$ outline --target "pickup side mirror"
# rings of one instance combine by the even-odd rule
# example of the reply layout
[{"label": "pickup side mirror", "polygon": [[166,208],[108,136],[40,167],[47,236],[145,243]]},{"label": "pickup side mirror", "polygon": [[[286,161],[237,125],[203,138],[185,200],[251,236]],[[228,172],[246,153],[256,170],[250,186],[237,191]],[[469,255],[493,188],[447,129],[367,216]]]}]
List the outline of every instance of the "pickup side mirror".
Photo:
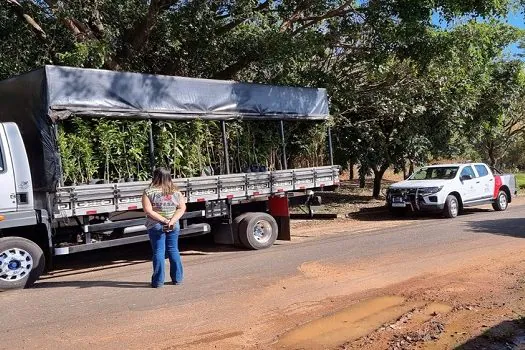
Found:
[{"label": "pickup side mirror", "polygon": [[461,181],[470,180],[472,179],[472,176],[470,175],[462,175],[460,178]]}]

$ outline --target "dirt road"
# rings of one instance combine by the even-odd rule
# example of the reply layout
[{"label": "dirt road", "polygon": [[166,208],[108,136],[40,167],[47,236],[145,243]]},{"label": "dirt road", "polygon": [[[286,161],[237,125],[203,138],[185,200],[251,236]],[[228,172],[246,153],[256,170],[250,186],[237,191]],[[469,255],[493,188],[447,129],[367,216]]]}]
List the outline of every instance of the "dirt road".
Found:
[{"label": "dirt road", "polygon": [[[92,349],[144,349],[242,349],[247,348],[274,349],[409,349],[413,348],[446,349],[462,345],[465,349],[498,348],[521,341],[525,308],[525,206],[512,205],[507,212],[473,210],[454,220],[431,217],[400,221],[380,221],[381,228],[370,231],[366,222],[359,224],[341,221],[334,224],[319,224],[299,237],[263,251],[237,251],[233,249],[217,249],[210,245],[193,246],[187,242],[183,257],[186,277],[184,286],[167,285],[158,291],[147,287],[150,270],[147,246],[137,245],[125,250],[99,253],[58,261],[62,268],[38,283],[38,288],[0,294],[0,349]],[[107,264],[111,252],[119,260]]]}]

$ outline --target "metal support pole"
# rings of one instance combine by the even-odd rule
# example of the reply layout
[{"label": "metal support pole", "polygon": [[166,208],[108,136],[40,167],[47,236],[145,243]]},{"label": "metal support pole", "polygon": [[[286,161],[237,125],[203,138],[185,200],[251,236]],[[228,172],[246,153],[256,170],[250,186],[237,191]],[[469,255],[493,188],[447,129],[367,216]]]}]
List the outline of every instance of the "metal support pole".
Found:
[{"label": "metal support pole", "polygon": [[226,131],[226,125],[225,121],[221,121],[222,132],[223,140],[224,153],[226,169],[226,174],[230,174],[229,154],[228,149],[228,143]]},{"label": "metal support pole", "polygon": [[333,149],[332,140],[331,129],[332,128],[328,127],[328,137],[329,147],[330,165],[334,166],[333,153]]},{"label": "metal support pole", "polygon": [[[60,186],[64,186],[64,171],[62,163],[62,155],[60,154],[60,150],[57,146],[58,159],[59,175],[59,184]],[[55,122],[52,127],[53,129],[55,140],[55,145],[58,145],[58,137],[59,139],[58,130],[58,126]],[[92,179],[88,179],[88,181],[90,180]]]},{"label": "metal support pole", "polygon": [[148,130],[149,136],[149,153],[150,167],[152,174],[155,168],[154,148],[153,131],[153,123],[150,119],[149,121],[149,126]]},{"label": "metal support pole", "polygon": [[287,164],[286,147],[284,129],[284,121],[282,120],[280,120],[280,130],[282,145],[282,159],[283,169],[286,170],[287,170]]}]

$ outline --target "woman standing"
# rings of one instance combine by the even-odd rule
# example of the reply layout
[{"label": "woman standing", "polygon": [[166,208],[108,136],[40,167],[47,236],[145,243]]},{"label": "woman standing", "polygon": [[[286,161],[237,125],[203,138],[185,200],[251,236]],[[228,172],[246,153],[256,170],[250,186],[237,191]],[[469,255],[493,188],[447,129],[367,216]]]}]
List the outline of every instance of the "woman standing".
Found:
[{"label": "woman standing", "polygon": [[143,209],[147,216],[146,225],[150,240],[153,253],[153,273],[151,283],[152,288],[162,287],[165,279],[165,256],[167,251],[170,264],[170,274],[173,284],[177,285],[182,284],[183,278],[183,269],[178,246],[178,241],[180,230],[179,220],[185,212],[186,208],[184,197],[173,182],[171,177],[171,173],[165,168],[156,168],[153,174],[153,179],[150,187],[145,190],[142,199]]}]

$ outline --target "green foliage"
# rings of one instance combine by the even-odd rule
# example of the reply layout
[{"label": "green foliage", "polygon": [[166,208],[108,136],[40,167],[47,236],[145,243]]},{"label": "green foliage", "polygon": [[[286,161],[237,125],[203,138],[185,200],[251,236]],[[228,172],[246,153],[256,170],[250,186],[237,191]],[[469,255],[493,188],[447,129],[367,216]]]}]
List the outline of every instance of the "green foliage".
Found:
[{"label": "green foliage", "polygon": [[71,120],[59,123],[58,141],[63,171],[63,182],[68,183],[86,183],[98,178],[108,182],[129,179],[146,180],[149,176],[149,165],[147,155],[147,121],[122,121],[103,119],[95,119],[91,120],[76,118],[72,118]]},{"label": "green foliage", "polygon": [[514,176],[516,176],[517,184],[518,185],[520,189],[525,190],[525,173],[519,173]]},{"label": "green foliage", "polygon": [[[149,144],[148,130],[150,126],[149,122],[140,120],[87,119],[73,118],[59,124],[59,146],[64,174],[64,183],[85,183],[99,178],[106,182],[134,180],[146,180],[150,175]],[[153,121],[155,165],[170,168],[175,177],[190,177],[214,173],[223,175],[226,171],[220,122],[196,120],[191,122]],[[231,172],[244,172],[252,165],[264,166],[270,170],[282,169],[281,139],[277,122],[244,121],[246,122],[228,122],[227,127],[229,144],[230,168]],[[287,137],[288,166],[293,167],[321,165],[325,163],[326,126],[296,123],[290,123],[286,133]]]},{"label": "green foliage", "polygon": [[[524,2],[511,0],[384,0],[348,2],[343,0],[283,1],[234,0],[228,2],[152,0],[99,0],[90,2],[60,2],[51,6],[42,1],[20,1],[20,8],[13,4],[0,7],[0,80],[45,64],[56,64],[196,77],[229,79],[286,85],[326,87],[330,95],[336,159],[341,163],[358,162],[363,173],[373,172],[378,178],[389,165],[400,171],[408,164],[416,165],[432,158],[467,157],[490,160],[486,145],[493,150],[502,149],[501,139],[512,140],[493,161],[518,167],[523,124],[523,68],[519,62],[505,62],[502,52],[510,43],[522,40],[524,33],[501,20],[511,10],[523,10]],[[149,173],[148,126],[147,121],[79,120],[72,118],[59,131],[65,181],[84,182],[95,176],[110,181],[126,178],[146,179]],[[220,124],[213,122],[177,122],[155,121],[153,126],[156,164],[170,167],[176,176],[197,176],[207,167],[223,173],[225,168]],[[229,164],[233,171],[240,171],[255,163],[274,169],[283,167],[278,123],[228,122]],[[313,166],[327,161],[326,126],[288,122],[286,143],[289,166]],[[432,23],[435,13],[451,26],[444,29]]]},{"label": "green foliage", "polygon": [[104,66],[105,60],[107,56],[107,48],[104,42],[96,40],[86,40],[88,41],[74,43],[72,48],[65,52],[56,54],[56,63],[62,65],[80,67],[100,68]]},{"label": "green foliage", "polygon": [[63,178],[63,182],[80,183],[84,183],[92,179],[95,174],[96,174],[99,162],[96,158],[91,140],[91,133],[88,125],[80,119],[76,119],[68,126],[75,130],[75,132],[68,132],[66,128],[61,124],[59,128],[58,139],[59,150],[62,156]]}]

